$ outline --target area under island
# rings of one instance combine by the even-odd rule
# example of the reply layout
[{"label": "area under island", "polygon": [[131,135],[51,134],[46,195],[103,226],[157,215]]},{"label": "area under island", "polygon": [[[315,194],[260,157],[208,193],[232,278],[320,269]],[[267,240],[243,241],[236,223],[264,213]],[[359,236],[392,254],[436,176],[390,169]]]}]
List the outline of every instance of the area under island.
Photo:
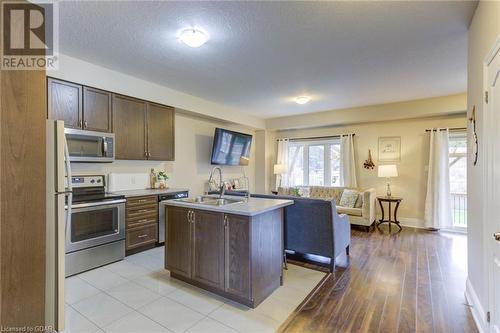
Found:
[{"label": "area under island", "polygon": [[165,268],[169,270],[172,277],[215,293],[250,307],[255,307],[271,294],[282,283],[283,237],[283,207],[293,204],[292,200],[265,199],[257,198],[229,197],[219,198],[211,196],[166,201],[166,220]]}]

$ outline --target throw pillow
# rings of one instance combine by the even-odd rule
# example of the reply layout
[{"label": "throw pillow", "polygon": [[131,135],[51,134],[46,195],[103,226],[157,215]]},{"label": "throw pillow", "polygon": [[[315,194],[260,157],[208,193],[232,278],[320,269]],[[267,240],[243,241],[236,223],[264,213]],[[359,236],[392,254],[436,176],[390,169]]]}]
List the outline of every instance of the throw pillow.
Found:
[{"label": "throw pillow", "polygon": [[363,202],[363,193],[361,192],[358,193],[358,197],[357,199],[354,207],[357,208],[362,208]]},{"label": "throw pillow", "polygon": [[358,198],[358,191],[354,190],[345,189],[342,194],[340,202],[340,206],[350,208],[354,208],[356,201]]}]

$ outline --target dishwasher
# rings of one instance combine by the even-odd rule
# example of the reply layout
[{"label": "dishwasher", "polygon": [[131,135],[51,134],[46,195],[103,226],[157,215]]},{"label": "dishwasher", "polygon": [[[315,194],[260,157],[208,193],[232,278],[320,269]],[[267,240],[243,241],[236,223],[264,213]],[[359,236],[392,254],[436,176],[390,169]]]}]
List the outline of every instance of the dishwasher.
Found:
[{"label": "dishwasher", "polygon": [[159,214],[158,243],[163,245],[165,242],[165,234],[166,229],[167,217],[165,213],[165,202],[169,200],[177,199],[182,198],[187,198],[189,194],[187,190],[179,192],[164,194],[158,196],[159,203],[158,208],[159,206]]}]

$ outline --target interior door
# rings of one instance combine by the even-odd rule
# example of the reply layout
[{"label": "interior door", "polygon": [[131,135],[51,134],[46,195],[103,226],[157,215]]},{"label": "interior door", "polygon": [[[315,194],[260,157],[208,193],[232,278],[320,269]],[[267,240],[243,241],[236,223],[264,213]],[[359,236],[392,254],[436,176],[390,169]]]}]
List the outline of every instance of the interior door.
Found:
[{"label": "interior door", "polygon": [[497,43],[496,55],[493,56],[487,67],[487,89],[488,93],[487,110],[490,138],[490,148],[488,152],[492,158],[488,161],[487,168],[491,168],[486,176],[494,181],[489,182],[492,195],[486,200],[489,200],[486,218],[490,225],[488,229],[491,236],[488,237],[490,243],[491,255],[489,266],[490,268],[489,289],[490,301],[490,326],[491,332],[500,332],[500,231],[500,218],[495,204],[499,202],[500,198],[500,174],[499,170],[500,166],[500,153],[499,149],[500,137],[500,44]]}]

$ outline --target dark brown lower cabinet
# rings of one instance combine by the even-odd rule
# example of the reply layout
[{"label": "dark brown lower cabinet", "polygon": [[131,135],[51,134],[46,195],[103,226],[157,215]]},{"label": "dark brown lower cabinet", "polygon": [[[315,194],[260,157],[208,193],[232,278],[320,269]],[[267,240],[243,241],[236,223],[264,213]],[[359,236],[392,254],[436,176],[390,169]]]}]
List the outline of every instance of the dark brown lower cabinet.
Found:
[{"label": "dark brown lower cabinet", "polygon": [[224,217],[222,213],[198,210],[194,210],[192,216],[193,220],[192,239],[192,279],[210,286],[217,288],[224,288]]},{"label": "dark brown lower cabinet", "polygon": [[165,248],[166,253],[165,257],[166,263],[166,268],[172,273],[189,278],[191,277],[191,251],[192,225],[190,215],[191,217],[191,210],[177,207],[168,207],[167,213],[168,217],[167,233],[168,237]]},{"label": "dark brown lower cabinet", "polygon": [[255,307],[280,286],[282,275],[282,259],[283,243],[282,239],[283,213],[282,209],[278,209],[253,216],[236,215],[181,207],[167,206],[168,226],[165,267],[171,272],[171,276],[231,299],[251,307]]}]

